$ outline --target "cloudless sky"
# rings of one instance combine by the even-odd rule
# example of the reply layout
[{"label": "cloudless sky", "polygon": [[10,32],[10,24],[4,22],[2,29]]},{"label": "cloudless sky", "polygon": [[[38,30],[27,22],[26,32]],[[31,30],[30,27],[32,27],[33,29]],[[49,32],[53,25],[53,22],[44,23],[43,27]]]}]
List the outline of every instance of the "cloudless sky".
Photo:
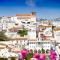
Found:
[{"label": "cloudless sky", "polygon": [[51,19],[60,17],[60,0],[0,0],[0,16],[14,16],[18,13],[23,13],[21,14],[26,13],[31,13],[33,11],[37,13],[37,17],[40,18],[44,18]]}]

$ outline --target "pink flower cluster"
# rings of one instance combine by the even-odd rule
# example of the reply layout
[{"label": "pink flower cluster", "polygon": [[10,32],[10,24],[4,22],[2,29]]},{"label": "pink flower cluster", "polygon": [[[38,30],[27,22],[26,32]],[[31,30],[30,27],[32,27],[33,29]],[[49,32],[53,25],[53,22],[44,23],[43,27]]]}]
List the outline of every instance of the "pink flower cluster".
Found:
[{"label": "pink flower cluster", "polygon": [[43,54],[36,53],[34,54],[34,58],[36,58],[38,60],[45,60],[46,56],[47,55]]},{"label": "pink flower cluster", "polygon": [[57,54],[56,53],[53,49],[50,53],[50,56],[51,60],[56,60],[56,59]]},{"label": "pink flower cluster", "polygon": [[27,50],[21,50],[22,58],[22,60],[24,60],[27,55],[29,51]]},{"label": "pink flower cluster", "polygon": [[[34,53],[33,58],[36,58],[36,60],[46,60],[46,54],[45,53],[39,54],[41,53]],[[20,52],[22,55],[22,60],[24,60],[28,53],[29,55],[30,51],[28,50],[21,50]],[[56,53],[53,49],[50,53],[50,59],[52,60],[56,60],[57,53],[56,55]]]}]

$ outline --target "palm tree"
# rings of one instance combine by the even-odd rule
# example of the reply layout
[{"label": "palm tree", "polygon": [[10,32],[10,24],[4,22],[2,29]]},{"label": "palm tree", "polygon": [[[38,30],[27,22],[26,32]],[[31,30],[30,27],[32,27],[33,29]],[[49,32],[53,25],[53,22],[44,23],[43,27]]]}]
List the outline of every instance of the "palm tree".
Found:
[{"label": "palm tree", "polygon": [[23,29],[18,31],[17,33],[21,36],[27,35],[28,33],[28,29],[27,31],[24,27]]},{"label": "palm tree", "polygon": [[0,31],[0,41],[7,41],[8,39],[9,38],[5,35],[5,31]]}]

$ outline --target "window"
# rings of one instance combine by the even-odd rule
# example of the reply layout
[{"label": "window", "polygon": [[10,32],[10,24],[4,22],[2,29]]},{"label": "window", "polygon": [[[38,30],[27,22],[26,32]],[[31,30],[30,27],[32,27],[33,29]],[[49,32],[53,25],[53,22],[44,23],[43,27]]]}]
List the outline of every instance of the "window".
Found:
[{"label": "window", "polygon": [[60,45],[59,48],[60,50]]},{"label": "window", "polygon": [[24,23],[26,22],[21,22]]},{"label": "window", "polygon": [[30,24],[30,22],[27,22],[27,24]]},{"label": "window", "polygon": [[18,23],[15,23],[15,25],[18,25]]},{"label": "window", "polygon": [[37,43],[40,44],[40,42]]},{"label": "window", "polygon": [[29,43],[26,44],[29,45]]}]

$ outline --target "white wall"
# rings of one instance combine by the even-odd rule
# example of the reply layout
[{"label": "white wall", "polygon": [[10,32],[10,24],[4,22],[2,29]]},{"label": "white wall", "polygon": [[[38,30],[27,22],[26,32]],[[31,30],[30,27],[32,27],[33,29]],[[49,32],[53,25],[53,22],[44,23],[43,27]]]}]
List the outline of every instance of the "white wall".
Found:
[{"label": "white wall", "polygon": [[51,45],[50,41],[40,41],[38,45],[37,43],[37,45],[40,49],[43,48],[46,50],[49,49],[50,51]]},{"label": "white wall", "polygon": [[28,31],[28,35],[29,39],[36,39],[36,31]]},{"label": "white wall", "polygon": [[53,21],[53,25],[56,26],[60,26],[60,22]]},{"label": "white wall", "polygon": [[58,42],[60,42],[60,31],[55,31],[54,34],[55,40]]},{"label": "white wall", "polygon": [[51,45],[52,44],[46,43],[42,45],[44,46],[42,47],[46,50],[49,49],[50,51]]}]

